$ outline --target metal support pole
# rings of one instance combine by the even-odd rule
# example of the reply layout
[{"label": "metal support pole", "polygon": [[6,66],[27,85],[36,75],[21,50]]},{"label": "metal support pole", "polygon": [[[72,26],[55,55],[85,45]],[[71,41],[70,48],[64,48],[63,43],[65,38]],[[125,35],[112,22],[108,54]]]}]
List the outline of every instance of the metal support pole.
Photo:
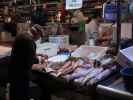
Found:
[{"label": "metal support pole", "polygon": [[116,40],[117,38],[116,43],[116,54],[117,54],[120,48],[120,44],[121,34],[121,15],[120,4],[120,0],[116,0],[117,10],[117,19],[116,24],[117,22],[117,31]]},{"label": "metal support pole", "polygon": [[133,39],[133,18],[132,20],[132,41]]}]

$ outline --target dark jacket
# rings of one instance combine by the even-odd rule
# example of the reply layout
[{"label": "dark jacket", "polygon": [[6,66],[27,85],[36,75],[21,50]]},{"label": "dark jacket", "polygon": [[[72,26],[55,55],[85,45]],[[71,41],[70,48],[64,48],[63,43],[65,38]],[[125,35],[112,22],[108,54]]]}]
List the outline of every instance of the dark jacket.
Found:
[{"label": "dark jacket", "polygon": [[35,55],[36,47],[34,42],[30,36],[26,34],[19,34],[16,38],[13,45],[11,53],[11,57],[9,69],[9,73],[10,89],[10,100],[29,100],[29,79],[30,75],[31,67],[34,61],[33,61],[35,57]]}]

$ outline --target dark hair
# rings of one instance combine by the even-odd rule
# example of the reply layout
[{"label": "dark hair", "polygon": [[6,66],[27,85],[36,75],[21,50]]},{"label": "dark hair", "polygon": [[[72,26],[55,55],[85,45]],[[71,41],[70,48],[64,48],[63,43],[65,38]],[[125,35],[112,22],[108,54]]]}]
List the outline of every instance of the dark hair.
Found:
[{"label": "dark hair", "polygon": [[13,44],[11,55],[12,60],[14,60],[18,62],[19,63],[32,64],[32,60],[35,55],[36,51],[36,46],[31,36],[26,33],[22,33],[17,35]]},{"label": "dark hair", "polygon": [[12,47],[11,56],[11,64],[9,68],[9,72],[8,76],[9,74],[10,86],[10,100],[29,100],[29,86],[30,74],[31,66],[32,66],[35,55],[36,47],[34,42],[32,38],[29,34],[25,33],[21,33],[23,34],[18,34],[15,39]]},{"label": "dark hair", "polygon": [[97,17],[101,17],[101,13],[97,12],[95,12],[92,16],[92,18],[96,19]]},{"label": "dark hair", "polygon": [[86,19],[86,23],[89,23],[91,21],[91,17],[88,17],[87,21]]},{"label": "dark hair", "polygon": [[43,30],[42,26],[41,26],[37,24],[33,25],[35,26],[32,26],[31,30],[30,30],[33,36],[34,41],[35,40],[41,37],[43,37]]}]

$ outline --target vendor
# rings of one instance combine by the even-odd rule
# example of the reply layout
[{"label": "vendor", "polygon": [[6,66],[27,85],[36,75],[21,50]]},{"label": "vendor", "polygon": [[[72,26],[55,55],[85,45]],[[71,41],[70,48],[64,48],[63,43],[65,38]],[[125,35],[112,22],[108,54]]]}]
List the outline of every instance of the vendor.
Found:
[{"label": "vendor", "polygon": [[32,26],[29,33],[33,38],[36,44],[37,45],[41,44],[42,39],[43,35],[44,32],[42,27],[40,25],[36,24],[33,26]]},{"label": "vendor", "polygon": [[100,14],[95,14],[90,22],[85,25],[85,27],[86,39],[85,44],[89,45],[89,40],[92,39],[95,41],[95,39],[96,41],[99,35],[98,32],[100,22],[102,21],[101,18]]},{"label": "vendor", "polygon": [[[44,34],[44,29],[42,28],[43,27],[37,24],[35,24],[35,25],[31,27],[30,31],[28,33],[33,39],[36,45],[37,49],[38,49],[38,48],[43,46],[43,43],[47,38],[46,34]],[[37,53],[38,58],[39,58],[41,57],[39,56],[44,57],[45,56],[46,57],[48,56],[44,54],[44,55],[39,53],[38,55]],[[45,47],[44,46],[44,48],[45,48]],[[39,60],[40,60],[41,59],[39,59]]]}]

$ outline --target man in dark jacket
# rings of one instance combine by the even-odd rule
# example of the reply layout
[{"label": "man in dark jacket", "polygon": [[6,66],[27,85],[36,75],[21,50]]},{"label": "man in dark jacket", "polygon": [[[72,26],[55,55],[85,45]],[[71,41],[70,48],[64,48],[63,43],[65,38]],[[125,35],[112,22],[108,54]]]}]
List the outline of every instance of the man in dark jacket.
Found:
[{"label": "man in dark jacket", "polygon": [[38,24],[42,26],[46,25],[45,24],[48,20],[48,15],[47,10],[46,10],[41,7],[37,7],[34,11],[33,9],[31,20],[32,19],[33,24]]}]

